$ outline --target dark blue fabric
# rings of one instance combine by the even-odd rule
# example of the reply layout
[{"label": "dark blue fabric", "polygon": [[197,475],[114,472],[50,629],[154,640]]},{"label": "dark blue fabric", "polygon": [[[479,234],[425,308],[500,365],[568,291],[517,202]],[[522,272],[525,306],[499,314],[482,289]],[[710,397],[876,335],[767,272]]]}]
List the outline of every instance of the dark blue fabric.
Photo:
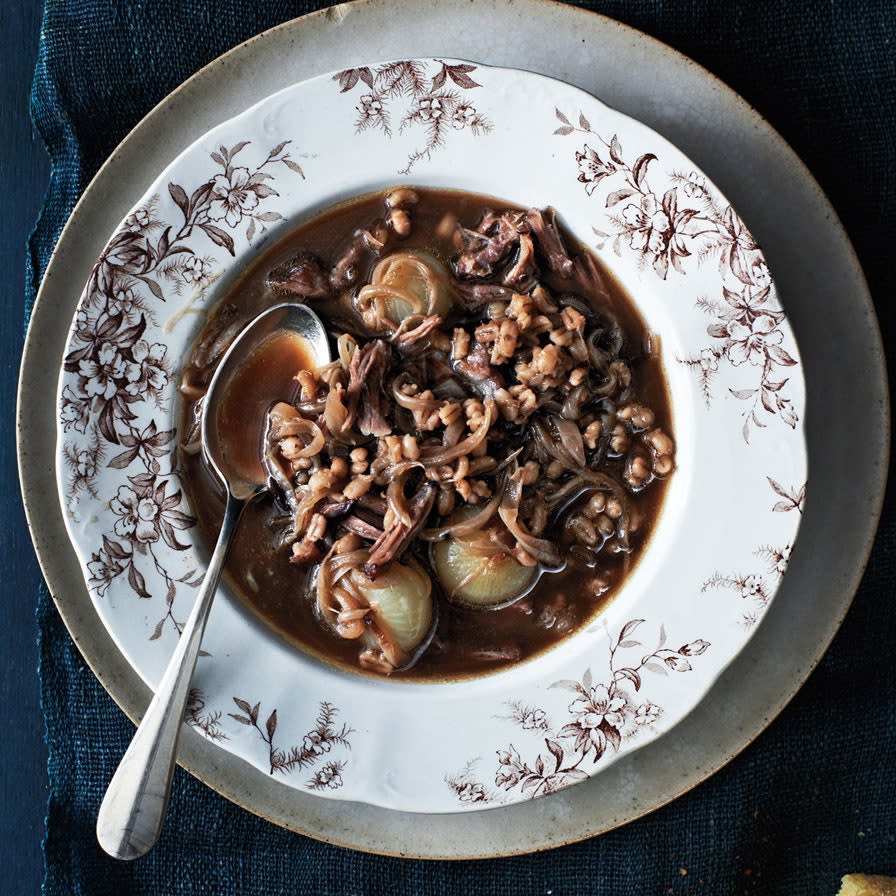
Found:
[{"label": "dark blue fabric", "polygon": [[[146,894],[333,894],[593,894],[599,896],[779,894],[817,896],[835,893],[840,876],[853,870],[896,875],[896,619],[892,604],[896,574],[896,517],[890,496],[868,572],[846,622],[819,668],[780,718],[744,753],[707,783],[647,818],[590,841],[538,855],[491,861],[458,863],[404,861],[347,851],[288,833],[235,807],[178,770],[168,823],[157,849],[136,864],[115,863],[100,852],[92,832],[103,791],[133,730],[85,666],[42,587],[38,611],[43,702],[48,734],[51,791],[45,847],[47,896]],[[598,0],[583,4],[653,34],[699,61],[745,96],[791,143],[826,189],[857,247],[875,297],[888,346],[894,337],[892,236],[896,195],[896,6],[893,0],[734,2],[713,0]],[[280,0],[48,0],[32,99],[32,114],[51,156],[53,176],[44,211],[31,241],[28,307],[65,219],[91,176],[126,133],[156,102],[199,67],[252,34],[323,4]]]}]

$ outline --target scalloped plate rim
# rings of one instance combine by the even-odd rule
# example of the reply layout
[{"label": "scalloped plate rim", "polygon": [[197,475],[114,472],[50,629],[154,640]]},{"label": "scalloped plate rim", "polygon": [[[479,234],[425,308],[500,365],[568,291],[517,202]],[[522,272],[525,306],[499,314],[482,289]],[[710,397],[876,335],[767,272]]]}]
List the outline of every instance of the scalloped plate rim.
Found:
[{"label": "scalloped plate rim", "polygon": [[[612,109],[600,100],[587,94],[579,88],[564,82],[559,82],[547,76],[490,66],[477,66],[492,71],[510,72],[514,74],[522,74],[528,77],[538,78],[550,84],[563,84],[565,89],[581,94],[584,103],[586,97],[588,102],[597,103],[613,116],[619,116],[626,119],[633,125],[640,129],[646,130],[658,140],[665,144],[669,142],[641,123]],[[285,88],[260,101],[239,115],[223,123],[219,127],[224,129],[238,121],[257,113],[262,108],[289,93],[306,82],[301,82],[300,84]],[[160,178],[165,176],[169,170],[174,168],[182,159],[191,155],[204,138],[201,139],[182,153],[162,174]],[[308,80],[313,81],[323,81],[330,77],[332,73]],[[713,682],[709,682],[704,690],[708,690]],[[724,666],[717,670],[716,677],[724,668]],[[801,443],[805,452],[805,439]],[[66,518],[66,525],[70,524],[68,518]],[[442,811],[454,811],[451,809],[446,809]],[[62,390],[62,381],[59,389]]]}]

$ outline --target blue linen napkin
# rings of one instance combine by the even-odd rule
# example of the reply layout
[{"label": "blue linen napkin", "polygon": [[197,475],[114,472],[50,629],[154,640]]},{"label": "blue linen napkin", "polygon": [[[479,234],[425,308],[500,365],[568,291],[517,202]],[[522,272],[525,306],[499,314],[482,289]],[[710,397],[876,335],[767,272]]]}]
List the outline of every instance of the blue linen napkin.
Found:
[{"label": "blue linen napkin", "polygon": [[[182,771],[176,773],[168,823],[156,849],[134,864],[117,863],[101,853],[94,836],[95,815],[107,783],[134,730],[91,674],[67,634],[45,587],[39,593],[40,675],[49,749],[50,794],[45,845],[45,896],[148,894],[399,894],[441,893],[494,894],[719,894],[785,893],[795,896],[834,894],[841,874],[856,870],[896,875],[896,614],[891,610],[896,572],[896,517],[891,496],[867,574],[843,628],[819,668],[780,718],[734,762],[694,791],[646,818],[595,839],[539,855],[466,863],[402,861],[345,850],[289,833],[234,806]],[[581,3],[653,34],[707,66],[753,103],[798,151],[827,190],[861,255],[888,341],[893,338],[894,279],[890,245],[896,194],[896,4],[889,2],[715,2],[711,0],[609,0]],[[326,3],[276,0],[47,0],[31,109],[52,161],[52,181],[42,215],[31,241],[27,309],[68,213],[101,163],[145,112],[196,69],[253,34]]]}]

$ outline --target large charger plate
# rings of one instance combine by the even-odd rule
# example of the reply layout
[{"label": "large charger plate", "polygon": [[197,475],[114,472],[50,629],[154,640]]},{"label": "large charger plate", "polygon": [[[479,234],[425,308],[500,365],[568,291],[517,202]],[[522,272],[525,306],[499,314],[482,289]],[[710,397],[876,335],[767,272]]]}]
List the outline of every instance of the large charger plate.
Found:
[{"label": "large charger plate", "polygon": [[556,205],[572,232],[594,249],[635,300],[662,348],[674,416],[677,470],[644,556],[610,603],[585,630],[537,658],[504,672],[457,682],[418,684],[348,675],[308,657],[253,620],[225,590],[206,629],[187,716],[199,733],[291,787],[405,811],[436,812],[483,809],[548,794],[581,781],[667,731],[692,709],[752,635],[789,563],[805,495],[804,391],[798,353],[763,256],[735,210],[693,163],[657,134],[570,85],[535,74],[449,59],[421,58],[360,64],[295,84],[207,133],[165,169],[115,231],[99,258],[79,302],[60,380],[59,485],[70,532],[98,612],[123,653],[151,687],[160,681],[205,570],[203,546],[178,474],[179,370],[209,310],[241,269],[298,221],[335,202],[398,182],[483,191],[528,206]]},{"label": "large charger plate", "polygon": [[[535,803],[505,810],[524,824],[515,835],[512,830],[498,831],[488,821],[460,826],[451,815],[429,826],[426,834],[417,829],[409,815],[355,807],[351,813],[325,809],[322,801],[309,800],[297,793],[292,798],[240,762],[232,763],[191,737],[185,743],[185,758],[195,771],[227,794],[291,827],[344,843],[380,851],[452,856],[502,853],[555,844],[599,831],[654,807],[709,773],[760,730],[769,713],[780,707],[817,658],[832,633],[848,600],[868,547],[869,529],[860,527],[852,532],[859,540],[850,563],[840,563],[826,583],[844,586],[845,597],[829,588],[816,591],[819,624],[803,637],[784,635],[792,648],[775,668],[764,664],[766,674],[746,687],[732,669],[713,690],[739,693],[745,702],[717,701],[712,708],[705,705],[663,743],[668,746],[659,753],[654,747],[626,760],[593,782]],[[720,140],[724,143],[729,131],[743,137],[757,122],[730,94],[703,72],[659,45],[607,21],[567,10],[536,5],[532,8],[569,37],[577,31],[602,38],[607,57],[600,53],[594,58],[604,66],[604,79],[597,84],[580,71],[579,82],[600,87],[604,96],[618,95],[618,106],[628,104],[682,138],[678,142],[688,144],[698,153],[713,155],[694,135],[709,125],[703,117],[721,111],[729,113]],[[145,700],[145,690],[139,689],[128,668],[108,646],[108,641],[91,618],[90,608],[78,598],[78,588],[70,599],[58,588],[66,580],[61,571],[73,568],[68,556],[51,557],[45,540],[60,525],[58,516],[38,511],[36,499],[41,492],[28,461],[38,452],[29,449],[27,437],[47,421],[29,424],[29,387],[36,381],[35,352],[40,352],[43,339],[59,344],[60,330],[50,325],[46,311],[42,319],[39,312],[34,319],[44,324],[33,327],[23,369],[20,427],[20,459],[27,504],[32,522],[43,522],[35,531],[36,543],[45,569],[72,632],[97,672],[132,712]],[[233,112],[245,103],[245,80],[241,76],[258,65],[265,55],[258,50],[279,47],[280,51],[321,31],[333,38],[332,53],[323,54],[336,65],[357,62],[350,49],[352,37],[360,29],[379,33],[377,44],[385,53],[395,46],[385,26],[384,9],[376,3],[338,9],[338,15],[333,13],[280,28],[224,59],[216,74],[238,62],[246,67],[221,95],[221,108]],[[614,54],[627,55],[640,65],[649,60],[707,104],[687,129],[675,128],[676,118],[668,119],[658,108],[658,84],[651,80],[652,91],[630,90],[631,81],[611,75],[610,57]],[[852,330],[859,335],[847,341],[846,350],[853,348],[852,342],[871,349],[871,375],[865,379],[867,395],[881,405],[884,393],[876,333],[861,279],[841,232],[835,228],[829,248],[836,249],[835,257],[854,297],[858,297],[859,322]],[[766,186],[781,186],[785,193],[795,191],[806,212],[824,217],[827,208],[810,181],[783,146],[764,125],[764,130],[756,140],[771,157],[768,161]],[[95,228],[99,200],[109,200],[109,175],[114,168],[134,159],[128,144],[123,145],[123,158],[113,158],[70,223],[41,294],[60,290],[61,283],[52,276],[59,271],[78,266],[68,254],[77,242],[77,226]],[[880,465],[887,443],[880,426],[871,426],[866,443],[870,448],[869,481],[851,493],[873,523],[879,504]],[[481,18],[534,41],[535,34],[517,21],[509,22],[504,4],[484,4],[476,10]],[[178,104],[199,85],[207,91],[210,83],[206,72],[175,96],[172,104],[154,113],[156,124],[164,120],[166,114],[182,114]],[[412,16],[405,24],[410,24],[421,49],[441,50],[425,35],[439,34],[438,23],[415,21]],[[764,649],[734,666],[754,671],[771,644],[781,644],[780,628],[765,626],[762,631],[771,633]],[[451,46],[472,56],[485,47],[480,40],[466,36],[451,41]],[[783,492],[778,513],[799,513],[799,506],[783,512],[789,502],[799,505],[800,492],[776,482]],[[557,118],[555,130],[582,130],[591,130],[591,124],[564,113],[566,121]],[[743,192],[745,202],[773,236],[777,231],[762,214],[763,206],[749,202],[750,190]],[[143,149],[160,152],[146,123],[135,136],[141,136]],[[267,71],[266,85],[270,88],[283,83],[282,72]],[[462,13],[453,7],[443,10],[443,26],[455,21]],[[591,801],[599,780],[604,782],[601,808]],[[726,578],[750,578],[739,573],[729,575],[719,568],[716,583]],[[757,173],[748,163],[742,172],[754,185]],[[597,679],[588,684],[580,679],[579,684],[596,696]],[[484,829],[490,832],[490,845],[482,846],[479,839]],[[550,68],[545,58],[535,55],[532,64]],[[499,46],[489,57],[500,61],[505,54]],[[291,69],[294,75],[305,74],[308,70],[299,64]],[[701,643],[690,651],[711,656]],[[823,290],[824,281],[813,276],[812,285]],[[758,594],[751,585],[743,593],[746,598]],[[370,834],[370,820],[377,820],[377,834]],[[638,251],[637,238],[627,242],[632,251]],[[715,167],[725,173],[726,167],[719,156]],[[465,792],[476,798],[475,782]],[[569,70],[562,66],[556,72],[570,77]],[[737,189],[739,181],[731,178],[729,187]],[[687,754],[694,755],[693,763],[683,761]],[[824,462],[827,456],[824,450],[817,455]],[[332,29],[329,22],[339,22],[339,29]],[[484,813],[476,818],[492,817],[494,813]],[[781,172],[801,176],[784,178]],[[141,359],[131,358],[130,363],[141,363]],[[809,575],[804,565],[802,575]],[[709,367],[713,364],[703,355]],[[793,581],[793,571],[787,581]]]}]

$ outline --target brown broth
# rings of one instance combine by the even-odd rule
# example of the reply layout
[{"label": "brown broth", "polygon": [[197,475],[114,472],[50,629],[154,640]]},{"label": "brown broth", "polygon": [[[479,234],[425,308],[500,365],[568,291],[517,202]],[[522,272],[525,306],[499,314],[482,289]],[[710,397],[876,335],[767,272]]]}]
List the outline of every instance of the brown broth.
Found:
[{"label": "brown broth", "polygon": [[[515,644],[526,661],[586,626],[615,595],[641,555],[661,509],[667,482],[657,480],[646,490],[631,497],[631,506],[642,522],[632,537],[632,554],[601,552],[598,570],[570,564],[564,572],[545,574],[526,599],[500,610],[465,610],[447,602],[436,587],[439,622],[433,642],[413,668],[392,673],[391,679],[445,681],[495,672],[518,660],[499,659],[470,661],[471,652],[491,651]],[[359,674],[356,642],[343,640],[326,629],[317,616],[308,572],[289,563],[290,547],[286,540],[289,519],[275,501],[266,499],[247,509],[230,551],[225,573],[233,589],[253,611],[296,646],[326,662]],[[306,221],[254,262],[221,301],[246,319],[283,300],[266,285],[266,274],[301,251],[309,251],[330,264],[358,228],[383,215],[381,192],[336,206]],[[667,386],[659,357],[642,352],[648,330],[635,305],[608,270],[597,262],[610,293],[612,308],[624,331],[637,396],[654,410],[657,424],[667,433],[674,434]],[[446,261],[456,252],[449,239],[435,232],[447,209],[468,225],[474,224],[485,209],[516,208],[513,204],[472,193],[416,188],[421,198],[413,214],[414,228],[400,248],[422,248]],[[184,455],[185,486],[206,541],[213,543],[223,514],[223,492],[198,455]],[[194,403],[183,402],[182,429],[187,432],[195,414]],[[576,254],[589,251],[564,231],[565,242]],[[595,595],[597,573],[609,580],[609,590]],[[326,321],[327,302],[310,303]],[[425,551],[415,547],[419,559],[428,567]],[[566,610],[558,615],[555,605],[566,601]],[[542,278],[550,289],[551,277]]]},{"label": "brown broth", "polygon": [[272,335],[259,344],[235,373],[222,398],[215,422],[226,468],[248,482],[264,482],[267,477],[262,463],[266,418],[270,405],[277,400],[292,401],[298,393],[297,372],[311,367],[313,362],[307,341],[297,334],[284,332]]}]

